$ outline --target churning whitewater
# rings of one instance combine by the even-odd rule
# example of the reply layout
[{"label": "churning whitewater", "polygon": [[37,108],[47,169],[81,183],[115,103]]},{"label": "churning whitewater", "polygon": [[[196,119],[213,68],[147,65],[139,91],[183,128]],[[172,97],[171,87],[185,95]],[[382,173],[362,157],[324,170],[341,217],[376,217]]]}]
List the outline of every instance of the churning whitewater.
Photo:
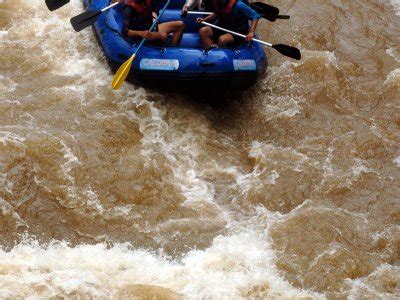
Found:
[{"label": "churning whitewater", "polygon": [[342,0],[287,0],[270,2],[292,17],[289,21],[261,22],[258,31],[262,39],[270,42],[291,44],[302,49],[303,59],[296,62],[267,49],[270,67],[258,84],[243,94],[233,94],[224,99],[194,101],[193,97],[172,93],[161,93],[128,84],[118,91],[111,90],[112,74],[91,30],[74,33],[68,19],[84,10],[82,2],[75,0],[54,12],[49,12],[42,0],[0,0],[1,48],[0,71],[0,298],[36,297],[101,298],[153,297],[166,299],[315,298],[379,298],[394,299],[400,296],[400,3],[394,0],[354,1]]}]

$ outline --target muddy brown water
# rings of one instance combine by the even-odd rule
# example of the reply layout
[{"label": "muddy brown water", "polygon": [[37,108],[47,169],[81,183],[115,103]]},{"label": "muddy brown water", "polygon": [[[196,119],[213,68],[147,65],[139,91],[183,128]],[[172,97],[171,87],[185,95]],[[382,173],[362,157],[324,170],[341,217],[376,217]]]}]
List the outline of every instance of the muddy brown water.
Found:
[{"label": "muddy brown water", "polygon": [[182,94],[156,92],[128,84],[115,93],[110,87],[112,75],[91,31],[73,32],[68,19],[82,11],[82,4],[77,0],[52,13],[47,10],[43,1],[2,0],[0,4],[1,51],[0,104],[0,298],[28,297],[119,298],[199,299],[278,298],[376,298],[395,299],[400,295],[400,3],[395,1],[339,1],[272,1],[292,20],[261,24],[258,31],[267,42],[293,44],[302,49],[303,59],[299,62],[290,60],[267,48],[270,66],[258,85],[243,94],[230,96],[227,106],[217,106],[195,101]]}]

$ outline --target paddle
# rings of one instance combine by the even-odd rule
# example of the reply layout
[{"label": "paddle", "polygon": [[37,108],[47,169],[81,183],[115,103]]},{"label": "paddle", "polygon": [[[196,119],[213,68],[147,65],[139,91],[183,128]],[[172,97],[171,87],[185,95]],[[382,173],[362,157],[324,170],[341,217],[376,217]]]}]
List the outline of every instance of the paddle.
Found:
[{"label": "paddle", "polygon": [[247,4],[259,13],[264,14],[275,15],[279,15],[279,11],[280,12],[278,8],[261,2],[252,2],[254,3],[249,3]]},{"label": "paddle", "polygon": [[272,15],[260,14],[260,16],[265,19],[266,19],[271,22],[275,22],[278,19],[290,19],[290,16],[288,15]]},{"label": "paddle", "polygon": [[68,3],[69,3],[69,0],[45,0],[45,2],[47,6],[50,11],[53,11],[63,6]]},{"label": "paddle", "polygon": [[[256,39],[251,40],[265,45],[273,48],[283,55],[294,59],[299,60],[301,59],[301,55],[300,50],[294,47],[282,44],[277,44],[275,45]],[[246,38],[246,35],[235,32],[218,26],[204,21],[200,24],[204,24],[211,27],[227,32],[240,37]]]},{"label": "paddle", "polygon": [[[135,58],[142,46],[146,40],[146,38],[143,38],[136,50],[129,59],[122,64],[114,76],[112,83],[112,88],[116,90],[120,88],[128,75],[131,68],[131,66]],[[151,32],[154,28],[158,22],[159,19],[163,14],[167,7],[171,1],[172,0],[168,0],[162,10],[154,21],[148,31]]]},{"label": "paddle", "polygon": [[[271,15],[261,14],[260,16],[272,22],[274,22],[278,19],[290,19],[290,16],[286,15]],[[193,11],[189,11],[181,15],[184,17],[187,15],[185,14],[200,15],[209,15],[213,13],[211,12]]]},{"label": "paddle", "polygon": [[257,12],[264,18],[272,22],[275,22],[277,18],[278,19],[290,19],[290,16],[286,15],[279,15],[279,9],[273,6],[260,2],[252,2],[254,3],[249,3],[249,6],[255,10]]},{"label": "paddle", "polygon": [[100,10],[89,10],[74,17],[70,19],[71,24],[75,31],[78,32],[94,24],[102,12],[104,12],[119,4],[119,2],[116,2]]}]

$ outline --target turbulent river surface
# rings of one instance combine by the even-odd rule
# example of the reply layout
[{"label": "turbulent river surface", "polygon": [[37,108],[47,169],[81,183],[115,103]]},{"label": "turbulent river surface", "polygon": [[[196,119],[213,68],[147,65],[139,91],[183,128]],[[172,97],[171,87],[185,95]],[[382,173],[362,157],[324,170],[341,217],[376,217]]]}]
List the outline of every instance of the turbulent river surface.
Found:
[{"label": "turbulent river surface", "polygon": [[90,298],[126,297],[176,299],[300,298],[304,299],[373,298],[395,299],[400,296],[400,3],[396,0],[286,0],[269,2],[292,16],[291,20],[268,23],[263,19],[258,30],[262,38],[270,42],[291,44],[302,49],[303,59],[295,62],[267,49],[271,66],[255,87],[240,95],[228,95],[225,105],[214,104],[171,92],[163,94],[126,83],[120,91],[111,91],[112,74],[91,30],[74,33],[68,19],[83,10],[82,2],[75,0],[54,12],[49,12],[42,0],[0,0],[0,298],[47,297]]}]

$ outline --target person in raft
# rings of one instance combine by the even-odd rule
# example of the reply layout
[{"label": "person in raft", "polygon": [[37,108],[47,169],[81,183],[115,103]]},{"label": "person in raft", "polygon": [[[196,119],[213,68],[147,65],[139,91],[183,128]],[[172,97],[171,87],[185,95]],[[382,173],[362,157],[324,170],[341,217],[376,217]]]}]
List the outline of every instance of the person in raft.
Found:
[{"label": "person in raft", "polygon": [[[246,41],[250,41],[254,38],[254,34],[259,20],[261,16],[249,6],[240,0],[211,0],[212,2],[213,13],[205,18],[197,18],[197,23],[200,23],[204,21],[209,22],[217,19],[217,25],[232,31],[235,31],[246,35]],[[199,30],[199,34],[205,49],[208,50],[211,48],[232,46],[232,45],[240,43],[243,39],[226,32],[212,28],[206,25]],[[249,20],[251,20],[250,29],[249,28]]]},{"label": "person in raft", "polygon": [[157,15],[155,12],[155,1],[151,0],[113,0],[113,3],[117,1],[126,5],[123,11],[123,19],[122,34],[134,39],[145,38],[153,43],[162,44],[167,40],[168,34],[173,33],[171,44],[174,46],[178,46],[181,40],[185,26],[185,24],[181,21],[173,21],[162,23],[157,25],[155,30],[151,32],[148,31]]},{"label": "person in raft", "polygon": [[212,10],[212,8],[209,4],[210,0],[187,0],[182,9],[182,14],[186,16],[189,10],[200,11],[208,11]]}]

